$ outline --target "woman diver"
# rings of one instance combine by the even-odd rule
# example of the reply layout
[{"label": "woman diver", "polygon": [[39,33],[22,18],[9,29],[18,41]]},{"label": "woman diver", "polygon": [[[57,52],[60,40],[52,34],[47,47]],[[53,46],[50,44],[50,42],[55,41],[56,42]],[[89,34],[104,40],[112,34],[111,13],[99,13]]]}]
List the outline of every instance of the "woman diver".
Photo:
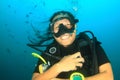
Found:
[{"label": "woman diver", "polygon": [[109,60],[99,42],[97,41],[95,46],[95,55],[93,55],[94,51],[93,53],[90,43],[89,45],[89,41],[84,43],[84,39],[79,35],[77,37],[76,32],[76,24],[78,21],[78,19],[74,19],[76,18],[69,12],[65,11],[58,11],[51,17],[50,22],[49,28],[52,35],[53,41],[50,45],[48,45],[46,49],[41,55],[45,60],[46,61],[44,64],[42,60],[39,60],[37,65],[34,71],[32,78],[32,80],[70,80],[70,78],[71,74],[77,72],[81,73],[84,77],[84,80],[113,80],[113,74],[110,61]]}]

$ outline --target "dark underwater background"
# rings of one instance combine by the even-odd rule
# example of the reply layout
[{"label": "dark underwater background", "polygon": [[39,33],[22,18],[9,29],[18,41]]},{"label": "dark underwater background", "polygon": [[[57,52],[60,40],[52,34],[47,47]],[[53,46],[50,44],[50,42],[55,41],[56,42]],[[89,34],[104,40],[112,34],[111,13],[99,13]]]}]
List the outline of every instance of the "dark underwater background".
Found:
[{"label": "dark underwater background", "polygon": [[0,80],[31,80],[32,74],[33,71],[38,59],[33,57],[31,54],[32,52],[36,52],[40,54],[40,52],[35,50],[31,48],[26,45],[28,42],[29,44],[31,39],[32,40],[36,42],[38,41],[36,37],[37,36],[39,36],[39,33],[42,32],[48,27],[49,23],[49,19],[54,12],[61,10],[65,10],[69,11],[74,14],[74,15],[78,20],[79,18],[79,22],[77,25],[77,31],[78,33],[82,31],[88,30],[92,31],[99,41],[101,41],[104,49],[111,62],[114,74],[115,80],[120,80],[120,32],[120,0],[0,0]]}]

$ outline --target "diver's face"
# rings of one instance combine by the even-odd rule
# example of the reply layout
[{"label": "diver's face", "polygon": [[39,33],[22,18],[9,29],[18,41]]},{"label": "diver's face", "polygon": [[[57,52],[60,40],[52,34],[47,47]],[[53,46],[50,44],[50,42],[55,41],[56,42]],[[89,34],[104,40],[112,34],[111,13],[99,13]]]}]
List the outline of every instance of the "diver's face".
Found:
[{"label": "diver's face", "polygon": [[[72,44],[75,39],[76,33],[75,29],[73,33],[67,33],[63,34],[58,37],[54,36],[54,37],[57,42],[65,47],[66,47],[71,44]],[[55,34],[56,33],[59,31],[59,25],[62,24],[66,26],[64,27],[67,27],[69,29],[72,27],[69,20],[67,19],[64,19],[60,20],[56,22],[55,22],[53,30]]]}]

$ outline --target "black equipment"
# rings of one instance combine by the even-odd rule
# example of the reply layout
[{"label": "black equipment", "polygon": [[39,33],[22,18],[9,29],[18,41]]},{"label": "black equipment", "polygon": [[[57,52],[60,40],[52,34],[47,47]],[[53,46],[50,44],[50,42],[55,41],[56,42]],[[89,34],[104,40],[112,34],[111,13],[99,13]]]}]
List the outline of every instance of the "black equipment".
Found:
[{"label": "black equipment", "polygon": [[[80,43],[80,47],[82,47],[88,45],[90,46],[91,52],[93,57],[92,58],[92,64],[91,68],[92,68],[91,74],[93,75],[97,73],[98,73],[98,67],[97,58],[96,53],[97,55],[96,50],[96,44],[101,44],[101,42],[97,41],[96,37],[94,35],[91,31],[85,31],[80,33],[79,33],[76,38],[78,38],[80,40],[79,45]],[[41,52],[41,53],[46,55],[55,59],[60,60],[61,58],[48,53],[43,51],[44,50],[42,50],[36,47],[40,47],[45,46],[47,45],[43,45],[39,44],[41,45],[31,44],[27,44],[28,46],[35,49],[36,50]],[[92,35],[92,38],[91,38],[87,35],[88,33]],[[63,28],[65,26],[61,25],[59,25]],[[68,31],[72,32],[73,29],[69,30]],[[61,34],[65,31],[61,32],[58,33]],[[58,36],[60,35],[55,35]]]}]

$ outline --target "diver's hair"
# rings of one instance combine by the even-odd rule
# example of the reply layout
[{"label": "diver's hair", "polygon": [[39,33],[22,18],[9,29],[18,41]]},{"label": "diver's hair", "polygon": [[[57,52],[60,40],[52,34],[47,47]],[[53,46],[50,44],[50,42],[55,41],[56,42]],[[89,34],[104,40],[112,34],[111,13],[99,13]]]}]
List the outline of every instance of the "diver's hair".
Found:
[{"label": "diver's hair", "polygon": [[51,22],[49,23],[53,23],[57,21],[65,18],[69,20],[72,25],[73,23],[73,25],[79,21],[77,18],[76,20],[74,16],[71,12],[65,11],[59,11],[55,13],[54,13],[52,17],[51,17],[49,21]]},{"label": "diver's hair", "polygon": [[61,15],[66,15],[67,14],[69,18],[74,20],[75,18],[70,12],[66,11],[59,11],[55,13],[54,13],[52,17],[50,18],[50,22],[53,22],[53,20],[56,16]]}]

